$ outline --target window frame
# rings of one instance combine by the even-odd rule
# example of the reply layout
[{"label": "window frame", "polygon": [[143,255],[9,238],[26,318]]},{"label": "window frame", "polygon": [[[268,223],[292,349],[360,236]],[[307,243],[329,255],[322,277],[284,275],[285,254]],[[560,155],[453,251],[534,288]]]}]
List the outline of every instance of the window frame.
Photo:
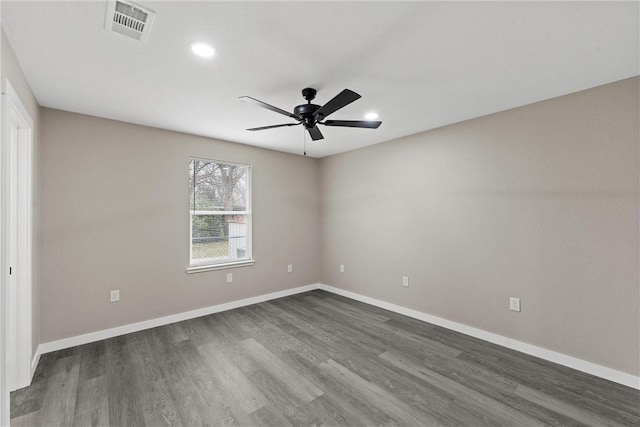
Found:
[{"label": "window frame", "polygon": [[[213,211],[214,213],[209,213],[211,211],[195,211],[189,206],[189,248],[187,273],[193,273],[233,268],[248,266],[254,265],[252,235],[252,190],[253,186],[252,179],[252,164],[229,161],[200,157],[190,156],[187,162],[197,161],[243,167],[247,167],[247,197],[245,211]],[[210,215],[243,215],[246,219],[246,257],[236,261],[223,261],[214,263],[210,261],[194,262],[192,257],[193,235],[193,216],[199,212],[208,212]]]}]

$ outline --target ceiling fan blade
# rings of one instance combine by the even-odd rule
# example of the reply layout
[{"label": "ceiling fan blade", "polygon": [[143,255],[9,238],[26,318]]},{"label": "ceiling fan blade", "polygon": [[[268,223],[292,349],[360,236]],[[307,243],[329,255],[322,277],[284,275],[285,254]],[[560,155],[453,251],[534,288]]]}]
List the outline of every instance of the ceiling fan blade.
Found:
[{"label": "ceiling fan blade", "polygon": [[266,109],[285,115],[292,118],[296,118],[296,116],[291,113],[279,108],[266,103],[251,97],[247,96],[242,96],[238,98],[244,102],[251,103]]},{"label": "ceiling fan blade", "polygon": [[324,138],[321,132],[317,126],[312,127],[314,128],[307,128],[308,131],[312,139],[312,140],[316,141],[317,140],[324,139]]},{"label": "ceiling fan blade", "polygon": [[247,129],[245,130],[252,131],[257,131],[262,130],[276,128],[281,127],[294,126],[302,124],[300,123],[290,123],[286,124],[283,124],[273,125],[258,127]]},{"label": "ceiling fan blade", "polygon": [[361,97],[360,95],[348,89],[344,89],[344,90],[320,108],[314,113],[314,117],[318,117],[320,120],[328,116],[334,112],[340,109],[353,102]]},{"label": "ceiling fan blade", "polygon": [[326,121],[319,123],[329,126],[353,127],[362,128],[366,128],[377,129],[381,125],[382,121],[364,121],[342,120],[326,120]]}]

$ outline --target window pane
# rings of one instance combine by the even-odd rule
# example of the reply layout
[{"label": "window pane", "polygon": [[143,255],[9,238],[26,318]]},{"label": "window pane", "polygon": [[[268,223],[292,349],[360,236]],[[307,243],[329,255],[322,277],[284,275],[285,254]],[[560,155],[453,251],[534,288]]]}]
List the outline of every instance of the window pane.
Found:
[{"label": "window pane", "polygon": [[247,219],[245,215],[201,215],[199,214],[192,217],[192,263],[201,263],[205,262],[212,263],[226,262],[248,258],[247,247]]},{"label": "window pane", "polygon": [[228,164],[201,160],[190,160],[190,209],[197,211],[246,211],[248,206],[248,166]]}]

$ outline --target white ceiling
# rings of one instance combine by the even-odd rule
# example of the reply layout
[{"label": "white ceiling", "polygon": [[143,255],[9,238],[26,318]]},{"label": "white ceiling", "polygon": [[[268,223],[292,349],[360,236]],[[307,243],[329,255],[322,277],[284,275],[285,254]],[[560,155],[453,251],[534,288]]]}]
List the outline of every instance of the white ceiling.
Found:
[{"label": "white ceiling", "polygon": [[[76,2],[2,2],[2,22],[39,104],[44,106],[301,154],[303,139],[302,126],[250,132],[246,128],[288,122],[286,117],[237,100],[245,94],[290,111],[304,101],[299,91],[308,85],[318,89],[316,104],[323,104],[346,87],[363,95],[361,99],[330,116],[334,119],[361,120],[366,111],[377,110],[383,123],[378,130],[321,127],[326,139],[308,144],[308,154],[315,157],[326,156],[615,81],[639,74],[639,2],[364,2],[200,2],[140,0],[136,2],[158,13],[146,46],[104,30],[106,1]],[[192,56],[188,48],[191,41],[207,41],[214,46],[217,55],[209,61]]]}]

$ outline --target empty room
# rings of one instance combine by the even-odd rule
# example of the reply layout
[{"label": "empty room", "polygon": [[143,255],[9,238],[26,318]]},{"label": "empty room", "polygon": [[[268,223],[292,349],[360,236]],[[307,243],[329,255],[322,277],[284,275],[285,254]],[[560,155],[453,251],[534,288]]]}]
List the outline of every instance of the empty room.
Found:
[{"label": "empty room", "polygon": [[0,426],[640,426],[640,1],[499,2],[373,1],[0,1],[1,40],[0,177]]}]

